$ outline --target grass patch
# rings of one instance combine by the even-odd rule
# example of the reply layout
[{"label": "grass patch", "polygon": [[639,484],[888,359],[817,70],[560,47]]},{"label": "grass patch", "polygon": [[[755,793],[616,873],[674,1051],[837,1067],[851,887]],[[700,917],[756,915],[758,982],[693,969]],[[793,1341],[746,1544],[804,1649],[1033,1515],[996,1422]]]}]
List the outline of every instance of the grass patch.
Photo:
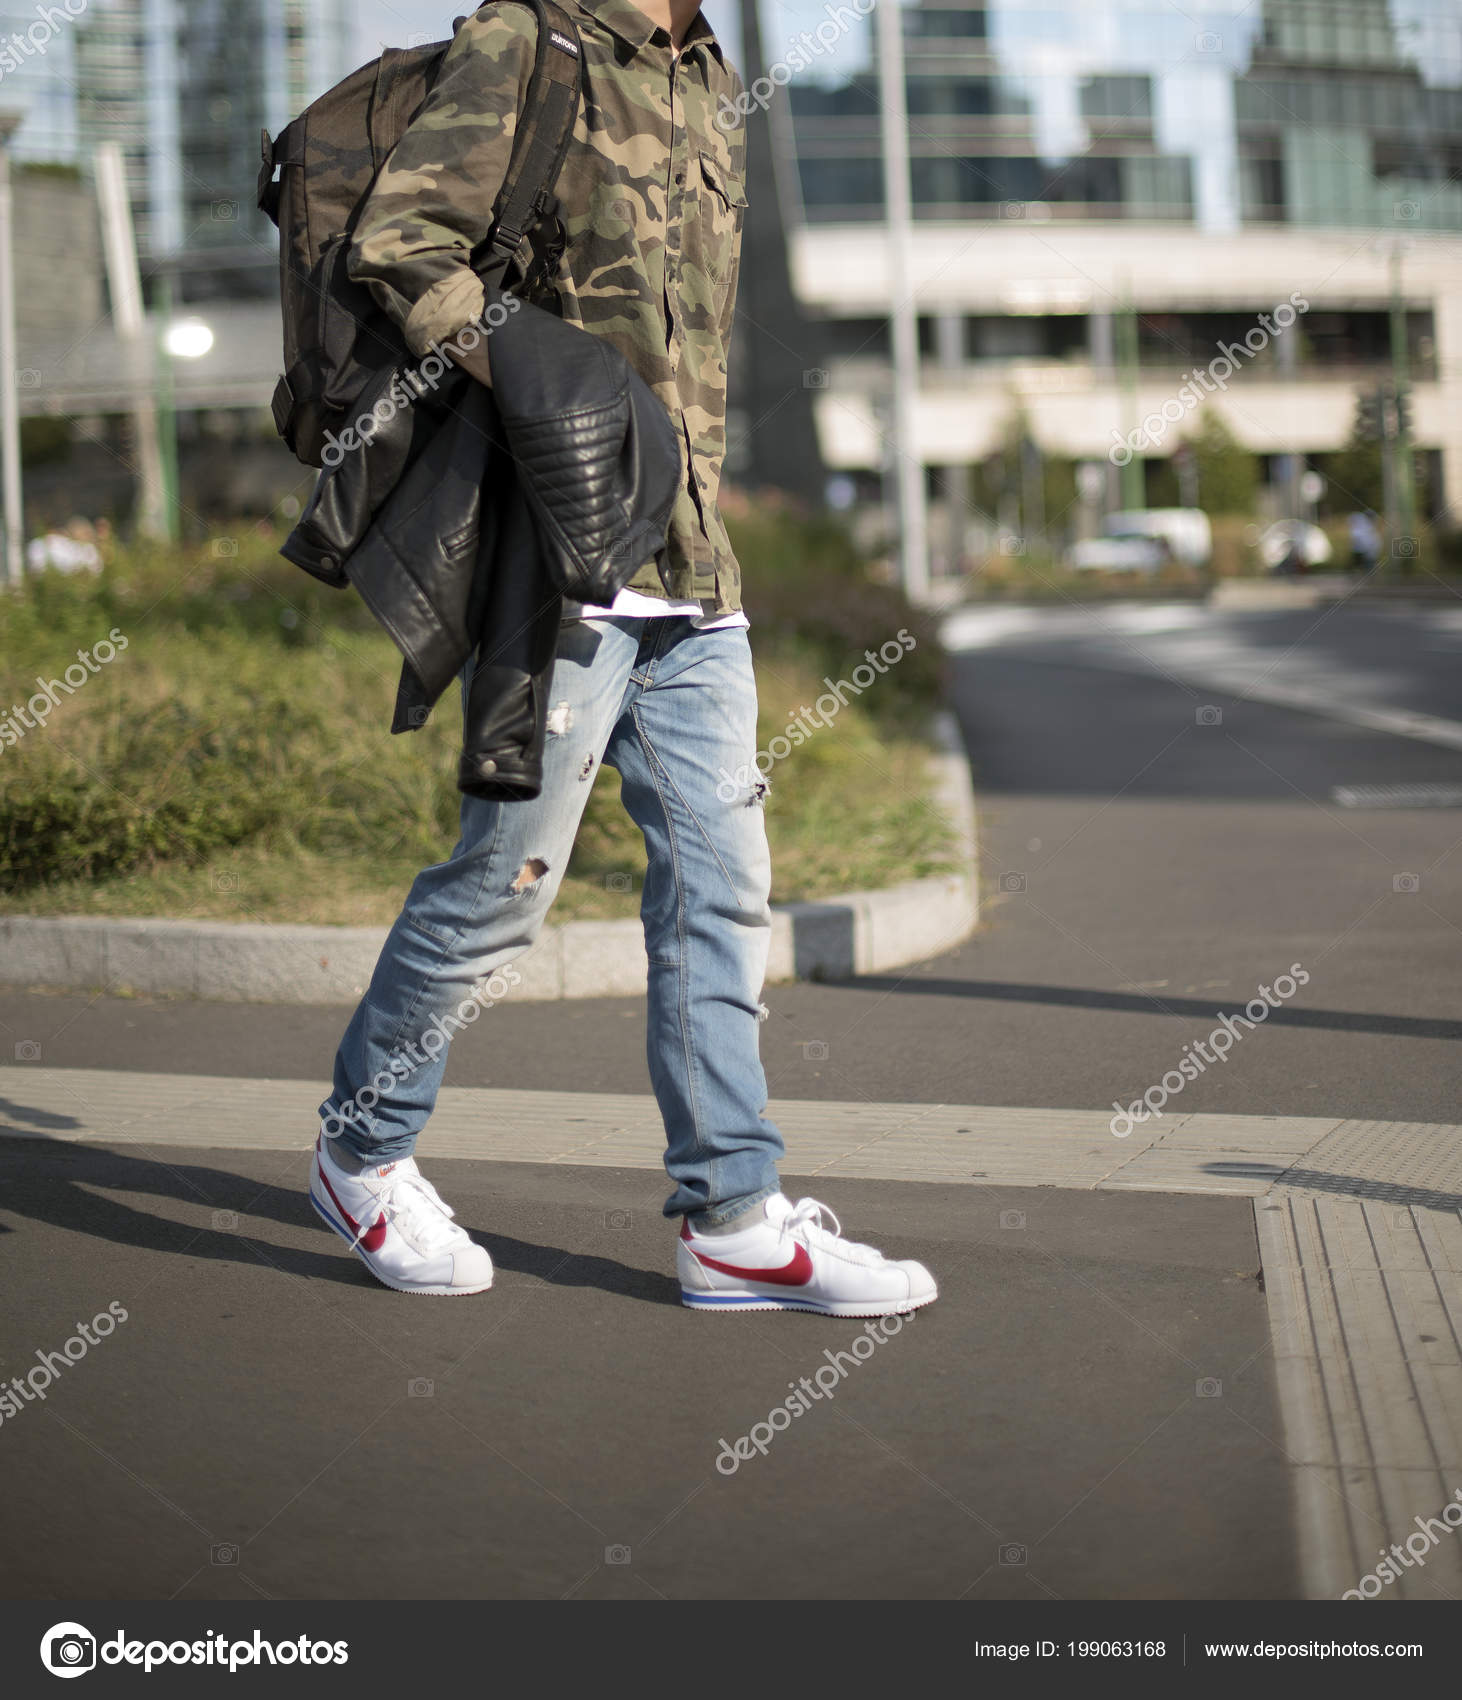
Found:
[{"label": "grass patch", "polygon": [[[457,834],[457,695],[451,690],[427,727],[399,738],[387,734],[400,657],[353,594],[318,585],[277,556],[278,537],[262,533],[193,550],[123,550],[97,579],[43,575],[0,603],[0,716],[27,705],[42,679],[83,681],[0,753],[0,911],[33,914],[153,915],[368,925],[391,921],[417,868],[448,856]],[[889,588],[866,584],[840,533],[784,515],[744,512],[737,523],[758,665],[763,748],[835,678],[903,629],[916,647],[773,770],[768,819],[779,902],[921,876],[951,865],[949,829],[929,800],[923,727],[937,694],[939,670],[934,637]],[[618,804],[618,777],[607,770],[596,783],[555,916],[608,918],[636,913],[644,863],[641,838]]]}]

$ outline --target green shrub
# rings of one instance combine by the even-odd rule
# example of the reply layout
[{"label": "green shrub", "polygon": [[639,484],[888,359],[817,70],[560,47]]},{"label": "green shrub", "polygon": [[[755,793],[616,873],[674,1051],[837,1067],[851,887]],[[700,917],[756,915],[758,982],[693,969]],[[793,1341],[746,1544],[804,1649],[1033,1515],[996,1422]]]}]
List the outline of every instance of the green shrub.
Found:
[{"label": "green shrub", "polygon": [[[118,627],[128,647],[14,745],[0,748],[0,894],[55,892],[63,905],[147,914],[174,904],[214,912],[209,870],[246,865],[252,885],[246,914],[335,916],[389,913],[412,870],[448,855],[457,833],[457,695],[450,691],[424,730],[388,737],[400,656],[354,593],[321,586],[277,555],[278,537],[250,531],[197,548],[119,549],[100,575],[34,575],[19,594],[0,598],[0,715],[31,697],[37,676],[54,677]],[[802,895],[851,883],[859,866],[904,868],[902,845],[918,840],[937,861],[943,843],[924,796],[914,736],[938,694],[939,662],[934,630],[893,588],[869,583],[842,531],[831,525],[760,511],[736,523],[761,678],[763,746],[820,688],[820,675],[842,676],[904,629],[917,647],[839,713],[837,735],[810,739],[774,783],[769,826],[779,863],[779,895]],[[638,833],[619,808],[614,774],[596,783],[571,870],[583,912],[626,913],[644,858]],[[871,788],[866,780],[881,765],[901,781]],[[341,879],[354,883],[350,894],[319,889]]]}]

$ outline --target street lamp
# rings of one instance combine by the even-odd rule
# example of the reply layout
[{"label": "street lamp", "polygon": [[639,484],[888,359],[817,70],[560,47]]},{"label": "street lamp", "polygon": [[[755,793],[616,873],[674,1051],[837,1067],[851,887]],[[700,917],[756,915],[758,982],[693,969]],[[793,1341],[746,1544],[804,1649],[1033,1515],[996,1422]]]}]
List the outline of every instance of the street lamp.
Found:
[{"label": "street lamp", "polygon": [[166,352],[173,357],[189,359],[200,358],[210,351],[214,343],[214,333],[207,324],[197,318],[185,318],[173,322],[164,333],[164,344]]},{"label": "street lamp", "polygon": [[4,510],[3,564],[0,568],[0,582],[13,589],[22,583],[24,572],[21,466],[18,401],[16,389],[18,364],[13,239],[13,210],[8,142],[25,114],[13,109],[0,110],[0,494]]}]

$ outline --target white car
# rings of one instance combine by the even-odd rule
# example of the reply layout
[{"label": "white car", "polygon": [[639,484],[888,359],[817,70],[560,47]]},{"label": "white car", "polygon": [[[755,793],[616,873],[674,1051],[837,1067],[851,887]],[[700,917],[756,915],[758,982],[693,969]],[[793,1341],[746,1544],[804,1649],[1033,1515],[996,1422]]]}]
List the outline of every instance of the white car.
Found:
[{"label": "white car", "polygon": [[1155,572],[1163,566],[1168,558],[1168,552],[1163,543],[1150,537],[1132,536],[1090,538],[1075,544],[1068,554],[1068,564],[1072,569],[1083,571],[1120,571]]}]

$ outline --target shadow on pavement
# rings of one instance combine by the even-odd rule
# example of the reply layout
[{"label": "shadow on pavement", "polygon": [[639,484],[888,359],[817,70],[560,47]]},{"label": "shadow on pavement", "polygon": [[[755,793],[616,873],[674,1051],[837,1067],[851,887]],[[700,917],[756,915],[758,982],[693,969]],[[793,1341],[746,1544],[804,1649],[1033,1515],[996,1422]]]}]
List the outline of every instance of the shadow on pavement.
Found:
[{"label": "shadow on pavement", "polygon": [[[1206,1000],[1146,993],[1127,993],[1100,989],[917,976],[861,976],[852,984],[861,989],[977,998],[1125,1012],[1188,1016],[1218,1022],[1225,1012],[1220,1005]],[[1270,1009],[1264,1025],[1370,1033],[1413,1038],[1462,1039],[1462,1021],[1286,1006]],[[1241,1019],[1243,1005],[1237,1005],[1226,1013]]]},{"label": "shadow on pavement", "polygon": [[1201,1165],[1203,1172],[1244,1178],[1263,1177],[1282,1178],[1286,1188],[1324,1193],[1363,1200],[1451,1212],[1462,1209],[1462,1194],[1397,1182],[1388,1182],[1296,1167],[1235,1162],[1216,1162]]},{"label": "shadow on pavement", "polygon": [[[137,1156],[124,1150],[25,1136],[6,1138],[0,1125],[0,1172],[5,1175],[4,1206],[9,1213],[118,1244],[184,1256],[252,1264],[263,1263],[282,1273],[360,1287],[378,1285],[343,1243],[321,1226],[307,1199],[305,1150],[285,1157],[299,1177],[289,1185],[259,1184],[227,1170]],[[496,1269],[521,1274],[553,1286],[591,1288],[664,1305],[680,1305],[676,1280],[607,1258],[466,1227],[490,1252]],[[285,1246],[249,1235],[240,1224],[247,1218],[262,1218],[290,1228],[320,1229],[321,1251]],[[136,1207],[109,1192],[149,1195],[212,1211],[214,1219],[205,1226]],[[16,1123],[79,1125],[64,1118],[5,1103],[0,1108]]]}]

